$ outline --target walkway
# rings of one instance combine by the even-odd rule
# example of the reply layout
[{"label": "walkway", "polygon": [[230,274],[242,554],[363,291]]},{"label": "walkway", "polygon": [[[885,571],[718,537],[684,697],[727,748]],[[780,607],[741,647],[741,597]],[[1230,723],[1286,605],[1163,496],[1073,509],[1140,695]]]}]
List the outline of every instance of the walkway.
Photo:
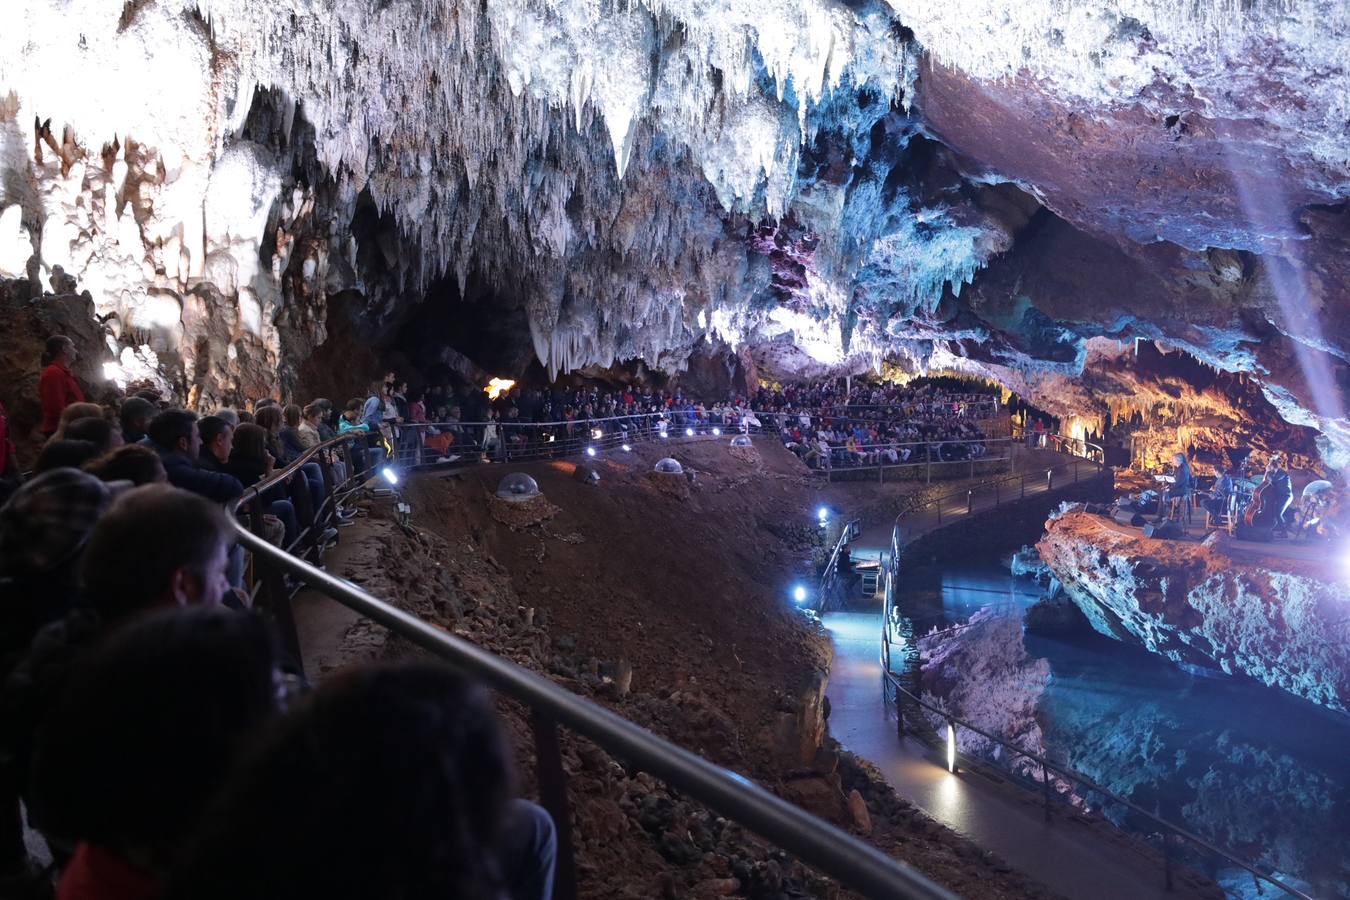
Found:
[{"label": "walkway", "polygon": [[[954,775],[947,772],[940,752],[913,736],[898,739],[894,713],[884,700],[880,658],[881,611],[828,613],[823,620],[834,641],[835,657],[827,690],[831,706],[830,732],[845,748],[874,763],[899,794],[935,818],[1064,896],[1121,900],[1187,897],[1185,882],[1178,878],[1174,892],[1165,891],[1162,865],[1139,852],[1139,845],[1121,835],[1084,826],[1077,817],[1060,815],[1046,823],[1040,797],[976,768]],[[906,540],[1007,502],[1037,495],[1098,473],[1094,463],[1047,453],[1048,465],[1059,466],[1050,480],[1040,471],[973,492],[968,501],[964,494],[908,516],[901,525]],[[854,543],[854,556],[889,558],[891,527],[889,523],[864,531]]]},{"label": "walkway", "polygon": [[[916,537],[970,515],[986,512],[1002,504],[1025,497],[1032,497],[1096,475],[1099,468],[1091,461],[1047,451],[1028,451],[1046,460],[1045,469],[1054,468],[1053,478],[1047,478],[1043,469],[1000,477],[998,481],[988,486],[958,493],[906,516],[902,524],[902,537],[907,543]],[[887,521],[865,528],[851,546],[852,556],[857,559],[888,559],[894,522]]]}]

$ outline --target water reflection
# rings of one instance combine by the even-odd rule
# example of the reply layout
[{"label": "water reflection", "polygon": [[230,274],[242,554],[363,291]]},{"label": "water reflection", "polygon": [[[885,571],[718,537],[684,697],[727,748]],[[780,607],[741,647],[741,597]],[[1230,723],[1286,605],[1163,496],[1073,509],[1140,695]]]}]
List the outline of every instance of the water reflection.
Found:
[{"label": "water reflection", "polygon": [[[1156,654],[1091,633],[1052,637],[1025,634],[1020,627],[1023,611],[1041,595],[1033,581],[1012,578],[993,559],[911,580],[901,605],[924,619],[918,632],[967,620],[980,609],[990,609],[987,623],[959,633],[960,647],[946,647],[925,676],[925,688],[947,698],[959,714],[1018,732],[1004,737],[1040,744],[1048,755],[1145,807],[1245,857],[1310,882],[1317,896],[1350,896],[1350,719],[1245,678],[1185,672]],[[1235,893],[1247,893],[1250,880],[1215,871]]]}]

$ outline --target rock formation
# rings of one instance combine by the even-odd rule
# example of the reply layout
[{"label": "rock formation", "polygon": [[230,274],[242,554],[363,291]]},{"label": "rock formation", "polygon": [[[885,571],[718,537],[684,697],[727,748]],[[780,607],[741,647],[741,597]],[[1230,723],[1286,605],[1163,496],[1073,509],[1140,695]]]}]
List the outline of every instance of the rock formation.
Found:
[{"label": "rock formation", "polygon": [[[133,2],[18,0],[0,37],[0,275],[44,280],[60,264],[92,297],[117,339],[202,403],[295,388],[306,359],[348,327],[364,342],[391,343],[421,305],[477,302],[510,328],[511,358],[535,357],[550,373],[638,357],[668,373],[682,370],[697,347],[721,340],[769,375],[857,371],[890,356],[920,367],[962,366],[1030,387],[1082,374],[1090,340],[1158,339],[1230,372],[1243,372],[1286,420],[1323,431],[1328,459],[1349,450],[1350,329],[1350,154],[1346,126],[1350,8],[1337,0],[1180,4],[1148,0],[994,0],[948,5],[901,0],[714,0],[686,2],[408,0],[400,3],[197,0]],[[332,320],[335,303],[355,312]]]},{"label": "rock formation", "polygon": [[1036,545],[1044,561],[1096,630],[1115,639],[1136,642],[1177,662],[1220,668],[1228,674],[1240,673],[1337,711],[1350,712],[1350,611],[1344,574],[1330,561],[1310,562],[1274,555],[1236,557],[1206,545],[1147,539],[1097,516],[1073,510],[1048,522],[1046,536]]}]

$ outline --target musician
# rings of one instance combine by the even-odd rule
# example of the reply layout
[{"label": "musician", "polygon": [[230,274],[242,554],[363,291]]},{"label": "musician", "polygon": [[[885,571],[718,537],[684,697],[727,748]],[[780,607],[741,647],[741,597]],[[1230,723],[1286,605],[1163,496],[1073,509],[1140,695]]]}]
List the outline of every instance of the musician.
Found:
[{"label": "musician", "polygon": [[1193,489],[1193,480],[1191,468],[1185,453],[1179,452],[1172,457],[1173,479],[1159,503],[1159,519],[1163,517],[1163,510],[1167,508],[1171,500],[1178,498],[1184,503],[1189,502],[1189,498]]},{"label": "musician", "polygon": [[1247,517],[1247,523],[1254,526],[1268,528],[1277,526],[1284,522],[1284,517],[1293,500],[1293,489],[1283,456],[1277,452],[1272,455],[1266,466],[1263,483],[1256,489]]},{"label": "musician", "polygon": [[1235,471],[1233,467],[1227,467],[1222,470],[1209,497],[1203,501],[1203,505],[1211,515],[1218,516],[1226,515],[1229,511],[1230,502],[1236,490]]}]

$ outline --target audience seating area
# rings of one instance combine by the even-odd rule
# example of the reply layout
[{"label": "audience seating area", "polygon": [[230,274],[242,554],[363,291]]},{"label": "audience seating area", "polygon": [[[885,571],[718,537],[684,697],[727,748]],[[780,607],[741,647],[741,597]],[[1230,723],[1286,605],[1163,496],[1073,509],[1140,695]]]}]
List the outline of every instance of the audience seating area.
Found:
[{"label": "audience seating area", "polygon": [[[511,767],[491,705],[476,685],[434,663],[364,666],[309,684],[289,607],[301,573],[269,562],[277,547],[314,566],[362,512],[356,501],[384,489],[385,466],[494,458],[553,444],[574,453],[608,429],[610,442],[638,434],[660,440],[662,431],[770,428],[745,397],[707,405],[666,393],[522,393],[466,424],[445,406],[441,423],[428,421],[424,396],[411,401],[391,377],[340,408],[322,398],[302,407],[265,401],[204,416],[168,405],[152,390],[121,398],[114,408],[78,401],[62,408],[30,474],[13,475],[14,445],[0,432],[9,466],[0,505],[0,680],[0,897],[288,897],[307,895],[552,897],[557,848],[554,819],[540,807],[510,795]],[[912,896],[939,896],[941,892],[862,845],[817,823],[803,832],[805,815],[691,757],[689,790],[746,810],[747,819],[828,863],[857,884],[919,884]],[[761,395],[775,415],[806,416],[827,428],[852,417],[883,430],[962,415],[950,397],[926,396],[896,419],[851,408],[836,397],[810,396],[835,405],[808,413],[781,394]],[[552,439],[518,440],[511,423],[552,428]],[[364,779],[379,780],[381,799],[350,787]],[[627,421],[599,416],[631,409]]]}]

